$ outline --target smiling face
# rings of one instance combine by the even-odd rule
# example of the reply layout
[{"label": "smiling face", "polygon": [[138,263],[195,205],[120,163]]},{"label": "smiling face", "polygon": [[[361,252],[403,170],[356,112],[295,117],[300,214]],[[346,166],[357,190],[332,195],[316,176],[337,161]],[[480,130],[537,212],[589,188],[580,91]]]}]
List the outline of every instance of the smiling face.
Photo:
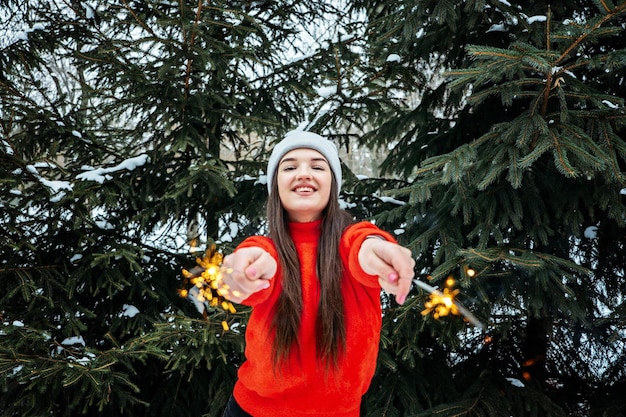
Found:
[{"label": "smiling face", "polygon": [[277,185],[281,202],[289,217],[289,221],[300,222],[307,222],[320,219],[329,201],[332,181],[332,171],[328,162],[321,153],[311,149],[301,148],[286,153],[280,161],[277,171]]}]

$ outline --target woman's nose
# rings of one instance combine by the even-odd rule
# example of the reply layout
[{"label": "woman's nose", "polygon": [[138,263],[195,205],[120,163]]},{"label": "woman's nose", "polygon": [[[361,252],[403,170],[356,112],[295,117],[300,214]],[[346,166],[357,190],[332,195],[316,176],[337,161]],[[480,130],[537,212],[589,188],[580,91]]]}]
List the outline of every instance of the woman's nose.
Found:
[{"label": "woman's nose", "polygon": [[297,175],[296,175],[298,179],[309,178],[311,178],[311,173],[309,168],[307,167],[302,166],[298,168]]}]

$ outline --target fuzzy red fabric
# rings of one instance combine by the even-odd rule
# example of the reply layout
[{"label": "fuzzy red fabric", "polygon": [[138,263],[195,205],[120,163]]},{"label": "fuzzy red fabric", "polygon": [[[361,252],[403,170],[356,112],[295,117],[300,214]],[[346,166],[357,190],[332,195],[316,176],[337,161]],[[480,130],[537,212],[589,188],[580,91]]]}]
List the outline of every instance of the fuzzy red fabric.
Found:
[{"label": "fuzzy red fabric", "polygon": [[[242,408],[254,417],[301,417],[308,416],[359,417],[362,396],[367,390],[374,374],[379,346],[381,323],[380,287],[377,276],[365,274],[358,261],[358,252],[363,241],[368,235],[377,234],[395,243],[394,238],[371,223],[363,222],[352,225],[344,232],[340,245],[340,253],[345,269],[342,287],[347,335],[346,350],[337,368],[327,367],[316,358],[316,338],[315,321],[319,298],[319,283],[315,273],[315,268],[321,221],[306,223],[290,223],[290,229],[300,260],[303,306],[298,344],[292,351],[287,364],[276,370],[273,365],[273,333],[270,329],[273,310],[279,296],[281,271],[280,266],[269,288],[254,294],[243,302],[253,308],[246,331],[245,361],[239,370],[233,395]],[[267,237],[254,236],[245,240],[238,248],[254,246],[263,248],[276,259],[277,255],[273,242]]]}]

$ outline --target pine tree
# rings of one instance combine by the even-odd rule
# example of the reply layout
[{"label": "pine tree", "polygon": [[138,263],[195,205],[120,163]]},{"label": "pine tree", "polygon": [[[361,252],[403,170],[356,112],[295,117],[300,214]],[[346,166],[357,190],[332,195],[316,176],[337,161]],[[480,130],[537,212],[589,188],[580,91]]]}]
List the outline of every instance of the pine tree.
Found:
[{"label": "pine tree", "polygon": [[[4,0],[0,62],[0,219],[0,388],[0,415],[220,415],[242,358],[246,311],[228,314],[217,307],[201,317],[194,304],[176,295],[181,283],[180,268],[193,266],[192,242],[198,250],[216,240],[225,252],[247,235],[263,231],[265,145],[299,124],[329,136],[349,152],[354,143],[389,154],[380,166],[383,177],[363,180],[346,171],[343,198],[357,218],[373,218],[416,252],[419,278],[442,287],[450,276],[461,291],[458,297],[487,325],[485,332],[468,326],[460,317],[422,315],[427,295],[416,288],[406,305],[399,307],[383,295],[385,313],[378,372],[363,405],[364,416],[454,415],[493,416],[623,415],[624,361],[624,63],[624,3],[604,1],[529,2],[518,6],[501,1],[358,1],[346,3],[214,2],[19,2]],[[326,32],[303,33],[303,27],[319,28],[331,16],[339,23]],[[233,327],[224,333],[222,319]]]},{"label": "pine tree", "polygon": [[[258,231],[265,193],[263,184],[240,179],[246,173],[258,176],[265,145],[300,123],[319,76],[309,70],[313,61],[301,52],[300,27],[336,9],[330,4],[303,5],[274,2],[167,2],[138,0],[129,2],[33,2],[3,2],[3,42],[0,57],[0,108],[2,135],[0,150],[0,322],[0,416],[81,415],[220,415],[234,383],[236,368],[242,360],[245,311],[228,315],[219,308],[210,308],[204,319],[193,303],[178,296],[182,268],[193,266],[196,254],[189,254],[221,239],[226,252],[231,243],[223,237],[240,218],[242,232]],[[228,320],[234,329],[225,333],[221,321]],[[248,139],[261,138],[250,146]]]},{"label": "pine tree", "polygon": [[462,301],[489,325],[485,332],[470,328],[459,318],[422,318],[426,295],[420,292],[405,306],[387,309],[380,367],[364,408],[367,415],[455,415],[487,416],[624,415],[626,404],[616,393],[624,387],[624,312],[625,165],[624,14],[626,6],[623,2],[566,2],[553,6],[541,1],[516,6],[507,2],[400,1],[391,3],[363,2],[368,18],[367,61],[362,78],[369,96],[382,97],[362,115],[373,128],[359,139],[365,144],[389,147],[389,155],[380,166],[399,180],[386,191],[407,203],[378,215],[380,225],[404,230],[400,238],[417,253],[419,278],[443,287],[451,277]]}]

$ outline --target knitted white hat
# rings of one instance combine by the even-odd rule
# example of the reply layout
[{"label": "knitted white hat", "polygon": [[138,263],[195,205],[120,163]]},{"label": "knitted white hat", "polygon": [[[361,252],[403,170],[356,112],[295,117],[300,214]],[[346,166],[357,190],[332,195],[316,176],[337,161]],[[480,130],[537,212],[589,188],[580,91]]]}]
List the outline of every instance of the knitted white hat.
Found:
[{"label": "knitted white hat", "polygon": [[290,151],[296,149],[304,148],[316,150],[326,158],[334,175],[339,191],[342,183],[342,176],[341,165],[336,145],[330,141],[317,134],[311,132],[294,130],[287,133],[282,141],[275,145],[268,162],[267,171],[267,181],[268,193],[271,193],[272,181],[276,170],[283,156]]}]

